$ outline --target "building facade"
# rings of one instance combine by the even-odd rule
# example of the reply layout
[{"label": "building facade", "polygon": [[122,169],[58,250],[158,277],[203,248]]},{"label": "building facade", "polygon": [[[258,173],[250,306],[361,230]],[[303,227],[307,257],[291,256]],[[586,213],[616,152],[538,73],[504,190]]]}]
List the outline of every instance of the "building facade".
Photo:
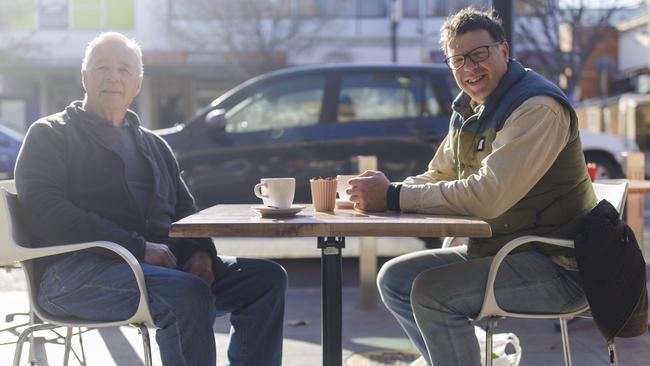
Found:
[{"label": "building facade", "polygon": [[[226,90],[261,71],[293,65],[347,62],[359,63],[392,62],[391,34],[395,30],[397,63],[441,62],[443,57],[438,45],[439,29],[446,15],[468,5],[486,8],[487,0],[400,0],[333,0],[199,0],[187,1],[151,0],[0,0],[0,119],[22,131],[38,117],[61,110],[71,101],[83,97],[79,68],[86,43],[100,32],[114,30],[136,39],[144,50],[145,80],[142,90],[133,107],[142,116],[144,125],[154,128],[170,126],[184,120]],[[265,35],[265,39],[251,39],[253,32]]]}]

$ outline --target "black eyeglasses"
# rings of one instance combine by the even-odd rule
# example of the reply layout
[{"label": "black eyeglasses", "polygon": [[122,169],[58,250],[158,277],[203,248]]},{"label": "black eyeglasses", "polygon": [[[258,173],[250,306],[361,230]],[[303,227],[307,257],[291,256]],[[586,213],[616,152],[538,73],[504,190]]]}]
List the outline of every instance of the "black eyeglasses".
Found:
[{"label": "black eyeglasses", "polygon": [[459,69],[465,65],[468,57],[473,63],[478,63],[484,61],[489,58],[489,47],[500,45],[504,41],[499,41],[491,44],[479,46],[468,52],[464,54],[451,56],[445,59],[444,62],[453,70]]}]

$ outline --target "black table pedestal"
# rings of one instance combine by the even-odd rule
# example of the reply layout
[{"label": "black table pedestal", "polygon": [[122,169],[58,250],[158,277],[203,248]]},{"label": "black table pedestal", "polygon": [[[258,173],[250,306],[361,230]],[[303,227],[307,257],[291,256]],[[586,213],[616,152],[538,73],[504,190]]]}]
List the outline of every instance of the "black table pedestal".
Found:
[{"label": "black table pedestal", "polygon": [[322,338],[323,366],[342,366],[342,268],[341,249],[345,247],[345,237],[318,237],[318,246],[321,250],[322,312]]}]

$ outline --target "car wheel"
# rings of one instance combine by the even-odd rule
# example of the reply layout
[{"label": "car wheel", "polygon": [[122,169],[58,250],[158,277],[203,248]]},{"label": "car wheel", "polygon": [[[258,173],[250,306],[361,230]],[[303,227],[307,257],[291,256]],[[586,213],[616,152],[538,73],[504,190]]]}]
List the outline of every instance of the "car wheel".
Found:
[{"label": "car wheel", "polygon": [[587,163],[595,163],[597,166],[596,175],[596,179],[614,179],[625,178],[625,176],[620,165],[609,154],[598,152],[585,153],[585,159]]}]

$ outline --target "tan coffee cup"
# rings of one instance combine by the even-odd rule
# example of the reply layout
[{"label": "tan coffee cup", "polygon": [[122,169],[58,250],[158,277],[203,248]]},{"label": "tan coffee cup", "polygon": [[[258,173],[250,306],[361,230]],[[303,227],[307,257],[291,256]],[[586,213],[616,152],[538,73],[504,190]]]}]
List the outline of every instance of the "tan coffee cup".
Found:
[{"label": "tan coffee cup", "polygon": [[312,200],[314,210],[320,212],[329,212],[334,210],[336,200],[337,186],[337,180],[331,179],[311,179],[310,181]]},{"label": "tan coffee cup", "polygon": [[290,208],[292,205],[295,193],[295,178],[261,178],[259,184],[256,184],[254,188],[254,194],[263,200],[264,205],[275,208],[282,209]]},{"label": "tan coffee cup", "polygon": [[346,190],[349,185],[348,181],[351,179],[358,177],[358,175],[337,175],[337,191],[338,195],[341,200],[348,201],[350,200],[350,196],[346,193]]}]

